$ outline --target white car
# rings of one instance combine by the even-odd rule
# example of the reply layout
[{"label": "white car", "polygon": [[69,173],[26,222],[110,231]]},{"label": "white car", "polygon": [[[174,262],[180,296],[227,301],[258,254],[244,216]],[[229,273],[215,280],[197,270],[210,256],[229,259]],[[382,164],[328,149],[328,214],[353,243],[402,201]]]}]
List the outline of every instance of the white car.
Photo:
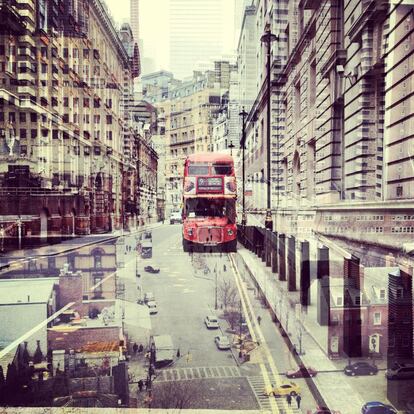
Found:
[{"label": "white car", "polygon": [[150,315],[157,314],[158,312],[157,305],[155,301],[148,301],[147,304],[148,310],[149,308],[149,313]]},{"label": "white car", "polygon": [[204,320],[205,326],[206,324],[207,329],[217,329],[219,328],[219,324],[217,319],[218,318],[212,315],[208,315]]},{"label": "white car", "polygon": [[216,336],[215,338],[215,342],[218,349],[223,350],[229,350],[231,347],[229,340],[227,336]]},{"label": "white car", "polygon": [[170,216],[170,224],[178,223],[182,223],[182,217],[181,212],[172,212]]}]

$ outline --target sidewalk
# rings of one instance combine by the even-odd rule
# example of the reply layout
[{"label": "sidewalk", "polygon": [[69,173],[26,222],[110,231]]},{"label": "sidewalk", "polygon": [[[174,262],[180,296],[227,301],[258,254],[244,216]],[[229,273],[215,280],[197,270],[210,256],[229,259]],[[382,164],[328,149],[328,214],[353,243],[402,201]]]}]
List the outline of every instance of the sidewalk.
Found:
[{"label": "sidewalk", "polygon": [[[342,414],[354,414],[360,412],[362,406],[365,402],[349,382],[349,378],[342,374],[343,361],[340,368],[338,362],[331,361],[318,343],[323,343],[322,330],[317,330],[310,324],[305,322],[298,328],[295,305],[299,303],[299,292],[287,292],[287,282],[278,281],[277,274],[272,273],[257,256],[239,244],[238,251],[235,258],[240,273],[261,291],[266,298],[270,308],[277,317],[282,327],[287,334],[293,346],[298,348],[297,331],[301,330],[301,340],[300,346],[306,353],[298,357],[305,366],[315,367],[320,374],[308,382],[316,398],[320,403],[324,403],[332,410],[338,411]],[[266,328],[266,340],[269,332]]]}]

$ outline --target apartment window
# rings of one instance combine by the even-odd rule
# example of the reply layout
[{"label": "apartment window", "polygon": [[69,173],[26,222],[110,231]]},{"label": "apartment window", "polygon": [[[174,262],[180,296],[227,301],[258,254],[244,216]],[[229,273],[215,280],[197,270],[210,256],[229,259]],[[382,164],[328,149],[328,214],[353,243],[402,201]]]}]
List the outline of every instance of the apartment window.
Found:
[{"label": "apartment window", "polygon": [[396,196],[398,197],[402,197],[403,195],[403,187],[401,186],[397,186],[396,189]]},{"label": "apartment window", "polygon": [[83,101],[83,107],[85,108],[89,108],[89,98],[84,98]]},{"label": "apartment window", "polygon": [[31,138],[33,139],[37,138],[37,129],[31,129]]},{"label": "apartment window", "polygon": [[403,290],[402,288],[398,288],[396,291],[396,297],[397,299],[401,299],[403,296]]},{"label": "apartment window", "polygon": [[107,131],[107,140],[112,141],[113,135],[112,131]]},{"label": "apartment window", "polygon": [[309,73],[309,104],[311,108],[315,105],[316,97],[316,60],[313,60],[310,66]]},{"label": "apartment window", "polygon": [[379,312],[375,312],[374,315],[374,322],[373,320],[374,325],[381,325],[381,313]]},{"label": "apartment window", "polygon": [[21,145],[20,148],[20,155],[23,156],[27,156],[27,146],[25,145]]},{"label": "apartment window", "polygon": [[27,133],[26,129],[21,129],[20,132],[20,138],[22,139],[26,139],[27,137]]},{"label": "apartment window", "polygon": [[73,51],[73,58],[77,58],[79,57],[78,50],[79,49],[74,48]]},{"label": "apartment window", "polygon": [[294,95],[295,97],[295,114],[296,120],[300,119],[301,111],[301,90],[300,81],[298,81],[295,85]]},{"label": "apartment window", "polygon": [[89,59],[89,49],[83,49],[83,58],[85,59]]},{"label": "apartment window", "polygon": [[342,306],[343,304],[343,298],[341,297],[337,297],[336,300],[336,305],[338,306]]},{"label": "apartment window", "polygon": [[112,124],[112,115],[107,115],[106,118],[106,124]]},{"label": "apartment window", "polygon": [[48,257],[48,268],[51,269],[56,269],[56,258],[54,257]]},{"label": "apartment window", "polygon": [[355,295],[355,305],[360,305],[361,303],[361,298],[358,294],[356,297]]}]

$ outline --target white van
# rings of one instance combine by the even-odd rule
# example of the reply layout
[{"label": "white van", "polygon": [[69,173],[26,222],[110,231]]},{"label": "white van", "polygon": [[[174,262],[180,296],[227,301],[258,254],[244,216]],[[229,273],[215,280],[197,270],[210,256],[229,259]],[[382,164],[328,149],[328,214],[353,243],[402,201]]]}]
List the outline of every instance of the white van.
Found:
[{"label": "white van", "polygon": [[157,314],[158,312],[157,305],[155,301],[148,301],[147,304],[148,310],[149,308],[149,313],[150,315]]}]

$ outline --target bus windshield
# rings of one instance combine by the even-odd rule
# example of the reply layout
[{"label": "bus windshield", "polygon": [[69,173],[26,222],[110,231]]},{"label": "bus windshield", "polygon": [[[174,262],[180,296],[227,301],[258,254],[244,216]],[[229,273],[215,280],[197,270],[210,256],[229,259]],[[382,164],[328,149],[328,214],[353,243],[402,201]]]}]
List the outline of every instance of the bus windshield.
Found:
[{"label": "bus windshield", "polygon": [[209,173],[209,169],[208,165],[194,164],[196,165],[190,165],[188,168],[188,175],[193,176],[204,175],[208,175]]},{"label": "bus windshield", "polygon": [[228,176],[232,175],[232,165],[226,164],[213,164],[212,169],[212,175],[224,175]]},{"label": "bus windshield", "polygon": [[190,218],[211,217],[228,217],[232,223],[234,220],[234,201],[230,200],[222,199],[193,198],[186,200],[186,216]]}]

